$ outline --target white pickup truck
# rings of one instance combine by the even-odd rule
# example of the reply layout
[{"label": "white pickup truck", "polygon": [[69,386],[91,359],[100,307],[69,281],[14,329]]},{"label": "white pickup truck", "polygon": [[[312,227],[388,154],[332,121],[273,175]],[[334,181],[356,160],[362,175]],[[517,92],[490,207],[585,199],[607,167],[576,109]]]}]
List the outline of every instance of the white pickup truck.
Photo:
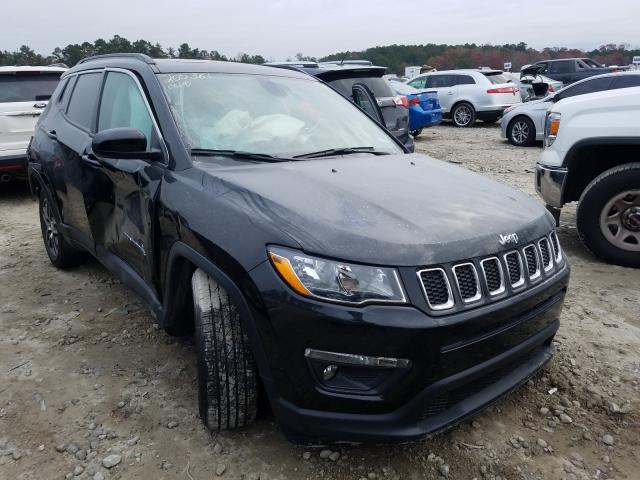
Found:
[{"label": "white pickup truck", "polygon": [[57,85],[61,75],[67,68],[52,66],[5,66],[0,68],[0,183],[10,181],[17,178],[27,178],[26,150],[34,131],[35,124]]},{"label": "white pickup truck", "polygon": [[565,99],[554,105],[547,114],[544,137],[545,147],[537,166],[536,177],[536,189],[558,221],[563,204],[578,201],[577,224],[579,234],[585,245],[595,254],[607,262],[630,267],[640,267],[640,87],[601,92]]}]

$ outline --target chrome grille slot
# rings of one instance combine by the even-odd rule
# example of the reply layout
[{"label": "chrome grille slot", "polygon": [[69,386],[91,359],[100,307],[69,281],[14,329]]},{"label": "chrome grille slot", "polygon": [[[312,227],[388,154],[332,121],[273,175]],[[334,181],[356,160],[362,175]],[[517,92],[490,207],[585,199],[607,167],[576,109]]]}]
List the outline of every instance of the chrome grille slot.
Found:
[{"label": "chrome grille slot", "polygon": [[505,287],[502,269],[499,259],[496,256],[480,261],[486,285],[490,295],[497,295],[502,293],[505,291]]},{"label": "chrome grille slot", "polygon": [[553,268],[553,264],[551,256],[550,248],[548,239],[546,237],[539,240],[538,245],[540,249],[542,264],[545,272]]},{"label": "chrome grille slot", "polygon": [[429,307],[434,310],[442,310],[450,308],[454,305],[454,301],[449,281],[445,272],[442,268],[433,268],[419,271],[418,273],[424,293],[426,297]]},{"label": "chrome grille slot", "polygon": [[470,303],[479,300],[482,296],[478,276],[475,267],[472,263],[463,263],[465,264],[460,264],[453,267],[454,274],[457,286],[463,302]]},{"label": "chrome grille slot", "polygon": [[523,249],[527,266],[527,271],[530,279],[533,280],[539,278],[541,274],[541,270],[539,264],[537,251],[534,244],[530,244]]},{"label": "chrome grille slot", "polygon": [[555,231],[550,234],[551,244],[553,249],[554,257],[556,263],[560,263],[562,254],[561,255],[561,251],[559,243],[556,232]]},{"label": "chrome grille slot", "polygon": [[522,261],[520,253],[517,251],[513,251],[508,253],[504,256],[507,266],[508,274],[512,288],[516,288],[524,284],[524,278]]}]

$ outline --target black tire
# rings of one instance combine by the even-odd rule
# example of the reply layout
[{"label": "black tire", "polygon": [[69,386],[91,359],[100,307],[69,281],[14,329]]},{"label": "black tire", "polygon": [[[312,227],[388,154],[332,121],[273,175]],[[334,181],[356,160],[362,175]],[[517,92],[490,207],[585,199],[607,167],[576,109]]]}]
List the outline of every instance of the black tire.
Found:
[{"label": "black tire", "polygon": [[420,135],[423,130],[423,128],[421,128],[414,130],[410,131],[410,133],[414,138]]},{"label": "black tire", "polygon": [[455,126],[461,128],[465,128],[470,127],[474,125],[476,120],[476,112],[474,108],[470,103],[466,102],[460,102],[454,106],[451,112],[451,118]]},{"label": "black tire", "polygon": [[44,191],[41,190],[39,200],[39,213],[42,236],[46,252],[52,264],[56,267],[61,269],[65,269],[77,266],[85,262],[88,256],[87,252],[72,246],[58,229],[58,220],[52,207],[49,198]]},{"label": "black tire", "polygon": [[518,116],[511,120],[507,128],[507,138],[512,145],[522,147],[526,147],[534,145],[536,136],[536,131],[535,126],[531,120],[531,119],[525,116]]},{"label": "black tire", "polygon": [[583,192],[577,210],[577,228],[582,241],[595,255],[607,262],[628,267],[640,268],[640,163],[632,163],[615,167],[603,173],[594,179]]},{"label": "black tire", "polygon": [[235,306],[224,289],[206,275],[204,271],[197,269],[192,278],[195,327],[195,343],[197,351],[199,388],[199,408],[201,417],[206,426],[213,431],[224,430],[246,426],[254,421],[257,411],[257,395],[258,385],[255,365],[248,339],[243,330],[242,323]]}]

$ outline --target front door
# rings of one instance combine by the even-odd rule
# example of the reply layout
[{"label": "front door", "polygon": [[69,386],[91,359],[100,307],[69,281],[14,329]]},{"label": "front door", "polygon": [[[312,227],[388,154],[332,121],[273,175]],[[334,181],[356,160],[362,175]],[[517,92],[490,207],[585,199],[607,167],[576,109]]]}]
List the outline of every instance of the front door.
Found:
[{"label": "front door", "polygon": [[[95,188],[84,192],[84,204],[98,255],[108,262],[114,259],[123,261],[150,285],[154,282],[154,230],[155,198],[164,170],[164,163],[138,159],[119,160],[98,158],[89,145],[83,156],[84,166],[93,172]],[[145,96],[136,78],[126,71],[107,71],[99,105],[97,132],[122,127],[139,129],[147,139],[147,152],[160,147],[160,137]]]}]

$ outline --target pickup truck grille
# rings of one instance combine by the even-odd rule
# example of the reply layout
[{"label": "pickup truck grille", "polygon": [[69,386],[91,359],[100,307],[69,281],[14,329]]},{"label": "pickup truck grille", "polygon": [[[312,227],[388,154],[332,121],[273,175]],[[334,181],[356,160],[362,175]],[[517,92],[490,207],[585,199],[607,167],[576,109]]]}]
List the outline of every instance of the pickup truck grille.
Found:
[{"label": "pickup truck grille", "polygon": [[441,312],[447,310],[456,311],[462,308],[469,308],[502,298],[525,290],[543,278],[551,276],[562,264],[561,248],[554,232],[518,249],[508,251],[500,255],[475,259],[422,269],[417,272],[428,306],[432,310]]}]

